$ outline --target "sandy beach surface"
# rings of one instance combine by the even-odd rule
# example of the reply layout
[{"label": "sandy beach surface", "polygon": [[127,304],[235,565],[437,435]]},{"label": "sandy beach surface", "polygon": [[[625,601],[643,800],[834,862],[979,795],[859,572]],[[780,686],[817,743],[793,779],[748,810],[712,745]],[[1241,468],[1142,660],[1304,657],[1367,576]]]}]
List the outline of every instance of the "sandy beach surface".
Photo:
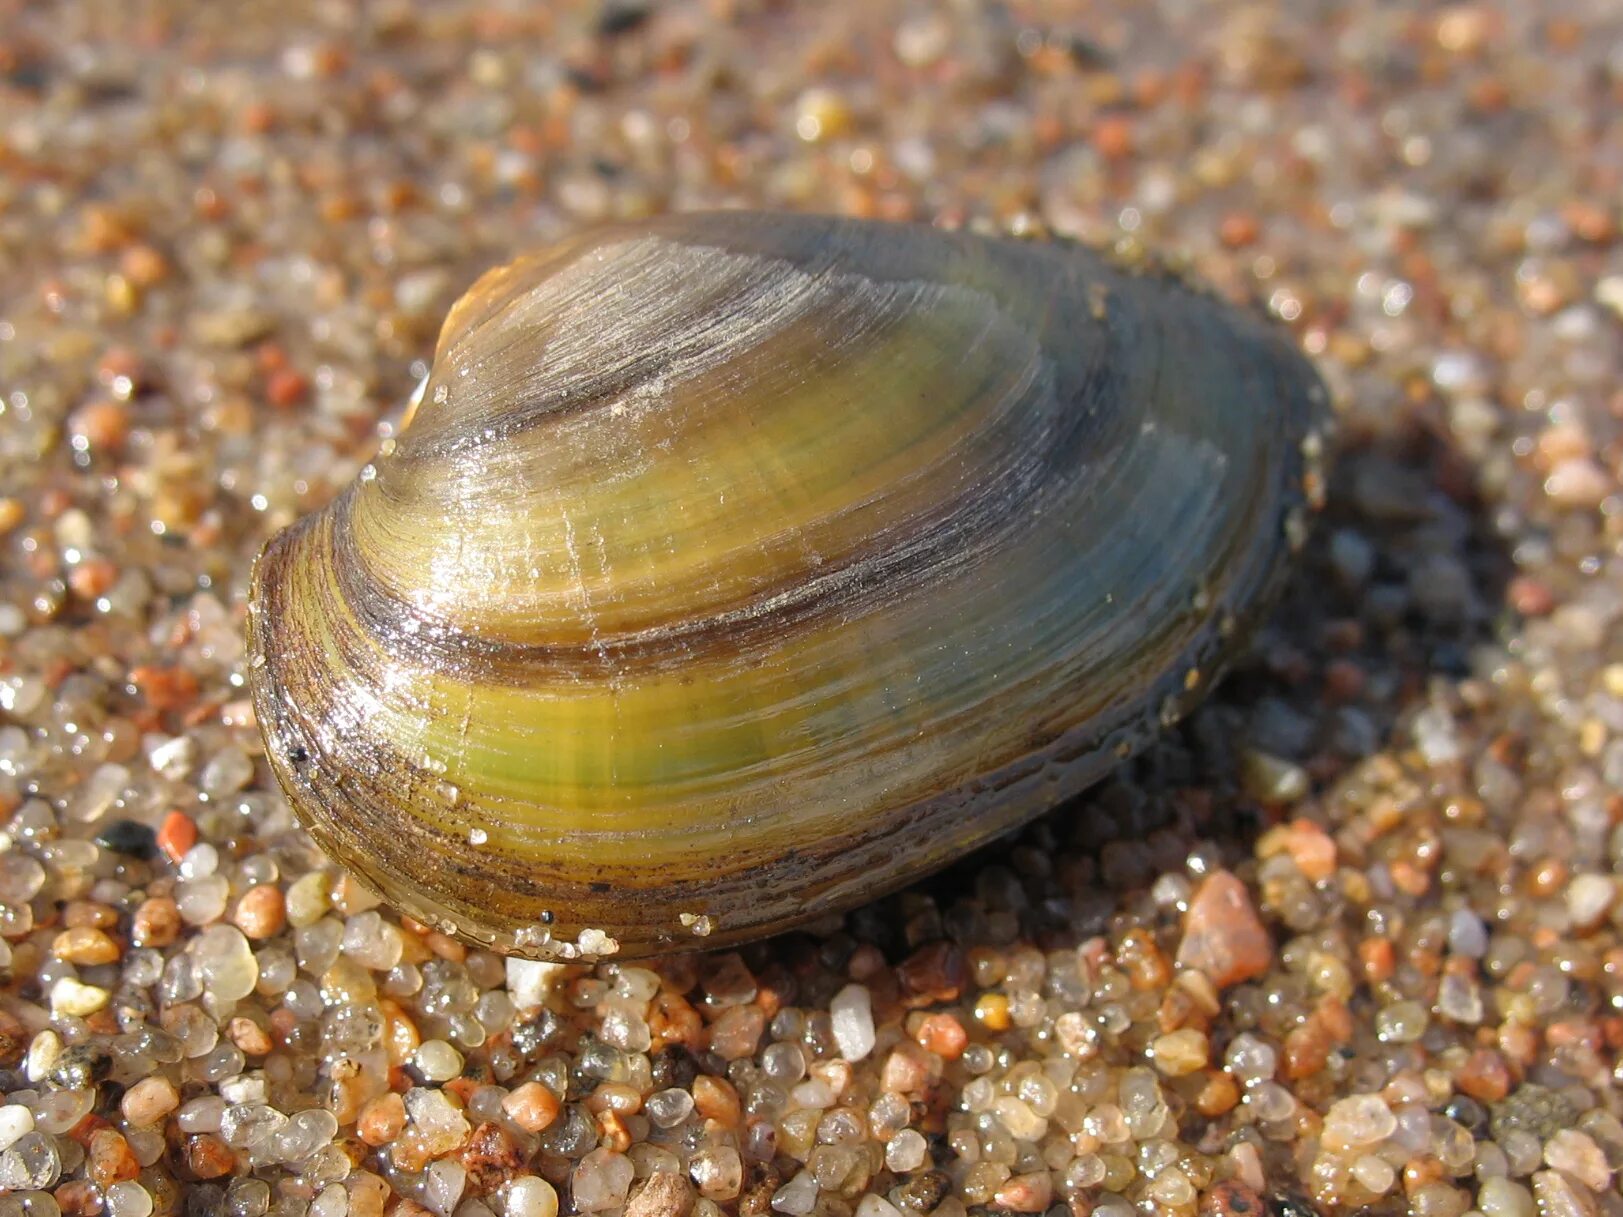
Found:
[{"label": "sandy beach surface", "polygon": [[[1389,1214],[1575,1217],[1622,1213],[1623,926],[1623,10],[1606,0],[1405,5],[1171,0],[486,3],[0,2],[0,1217],[556,1217],[884,1217]],[[1289,327],[1331,386],[1340,426],[1328,504],[1281,606],[1212,701],[1092,794],[939,877],[824,926],[740,951],[560,970],[502,959],[395,916],[314,850],[271,781],[246,695],[242,637],[248,567],[265,539],[354,478],[424,370],[444,311],[482,269],[596,219],[733,205],[920,220],[1158,250]]]}]

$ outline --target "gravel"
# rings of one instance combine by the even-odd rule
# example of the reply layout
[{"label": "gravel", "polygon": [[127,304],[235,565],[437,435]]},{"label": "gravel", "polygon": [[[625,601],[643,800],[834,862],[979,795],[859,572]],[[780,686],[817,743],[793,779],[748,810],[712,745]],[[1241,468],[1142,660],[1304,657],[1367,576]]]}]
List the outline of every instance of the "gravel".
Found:
[{"label": "gravel", "polygon": [[[1089,1215],[1410,1212],[1436,1217],[1622,1214],[1623,903],[1616,899],[1623,858],[1623,15],[1603,0],[1413,6],[1249,4],[702,2],[360,4],[0,3],[0,1217],[556,1217]],[[1273,312],[1325,372],[1341,423],[1327,507],[1282,605],[1211,702],[1161,744],[1079,801],[936,878],[808,933],[733,952],[585,968],[503,960],[395,915],[314,849],[270,780],[245,692],[242,626],[248,566],[267,535],[334,496],[395,426],[449,304],[481,269],[593,219],[733,204],[915,219],[1169,251],[1228,295]]]}]

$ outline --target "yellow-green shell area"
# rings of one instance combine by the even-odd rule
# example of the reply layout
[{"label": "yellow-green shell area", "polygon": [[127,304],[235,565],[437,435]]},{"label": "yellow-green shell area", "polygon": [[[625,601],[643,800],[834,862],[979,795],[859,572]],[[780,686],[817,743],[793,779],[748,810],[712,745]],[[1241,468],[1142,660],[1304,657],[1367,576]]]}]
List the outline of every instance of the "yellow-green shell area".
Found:
[{"label": "yellow-green shell area", "polygon": [[1283,561],[1324,393],[1310,368],[1276,329],[1164,275],[1135,274],[1077,247],[813,217],[712,213],[596,230],[487,274],[451,312],[412,423],[335,503],[273,539],[255,567],[250,622],[251,684],[273,767],[303,822],[332,855],[417,919],[500,949],[546,958],[644,954],[749,939],[850,907],[929,871],[1078,791],[1195,700],[1259,608]]}]

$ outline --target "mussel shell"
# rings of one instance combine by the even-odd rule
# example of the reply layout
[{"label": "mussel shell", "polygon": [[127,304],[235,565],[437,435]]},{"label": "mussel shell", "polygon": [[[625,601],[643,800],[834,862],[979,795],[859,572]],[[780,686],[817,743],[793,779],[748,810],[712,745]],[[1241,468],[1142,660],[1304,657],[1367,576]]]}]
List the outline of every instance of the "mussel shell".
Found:
[{"label": "mussel shell", "polygon": [[273,538],[255,567],[250,620],[251,685],[273,768],[302,820],[325,848],[408,914],[471,940],[538,957],[644,953],[744,940],[844,909],[933,869],[1080,790],[1194,702],[1264,605],[1287,554],[1323,412],[1323,387],[1282,332],[1168,275],[1124,268],[1079,247],[816,217],[713,213],[598,229],[487,274],[451,312],[412,424],[331,506]]}]

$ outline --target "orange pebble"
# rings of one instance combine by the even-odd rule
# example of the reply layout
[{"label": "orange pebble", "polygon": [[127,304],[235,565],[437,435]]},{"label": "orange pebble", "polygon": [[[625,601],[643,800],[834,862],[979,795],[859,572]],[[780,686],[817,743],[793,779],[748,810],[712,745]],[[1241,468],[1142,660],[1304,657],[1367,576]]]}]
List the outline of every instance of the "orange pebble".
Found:
[{"label": "orange pebble", "polygon": [[171,861],[178,863],[196,843],[198,834],[194,821],[179,809],[172,811],[164,818],[157,837],[157,844]]}]

